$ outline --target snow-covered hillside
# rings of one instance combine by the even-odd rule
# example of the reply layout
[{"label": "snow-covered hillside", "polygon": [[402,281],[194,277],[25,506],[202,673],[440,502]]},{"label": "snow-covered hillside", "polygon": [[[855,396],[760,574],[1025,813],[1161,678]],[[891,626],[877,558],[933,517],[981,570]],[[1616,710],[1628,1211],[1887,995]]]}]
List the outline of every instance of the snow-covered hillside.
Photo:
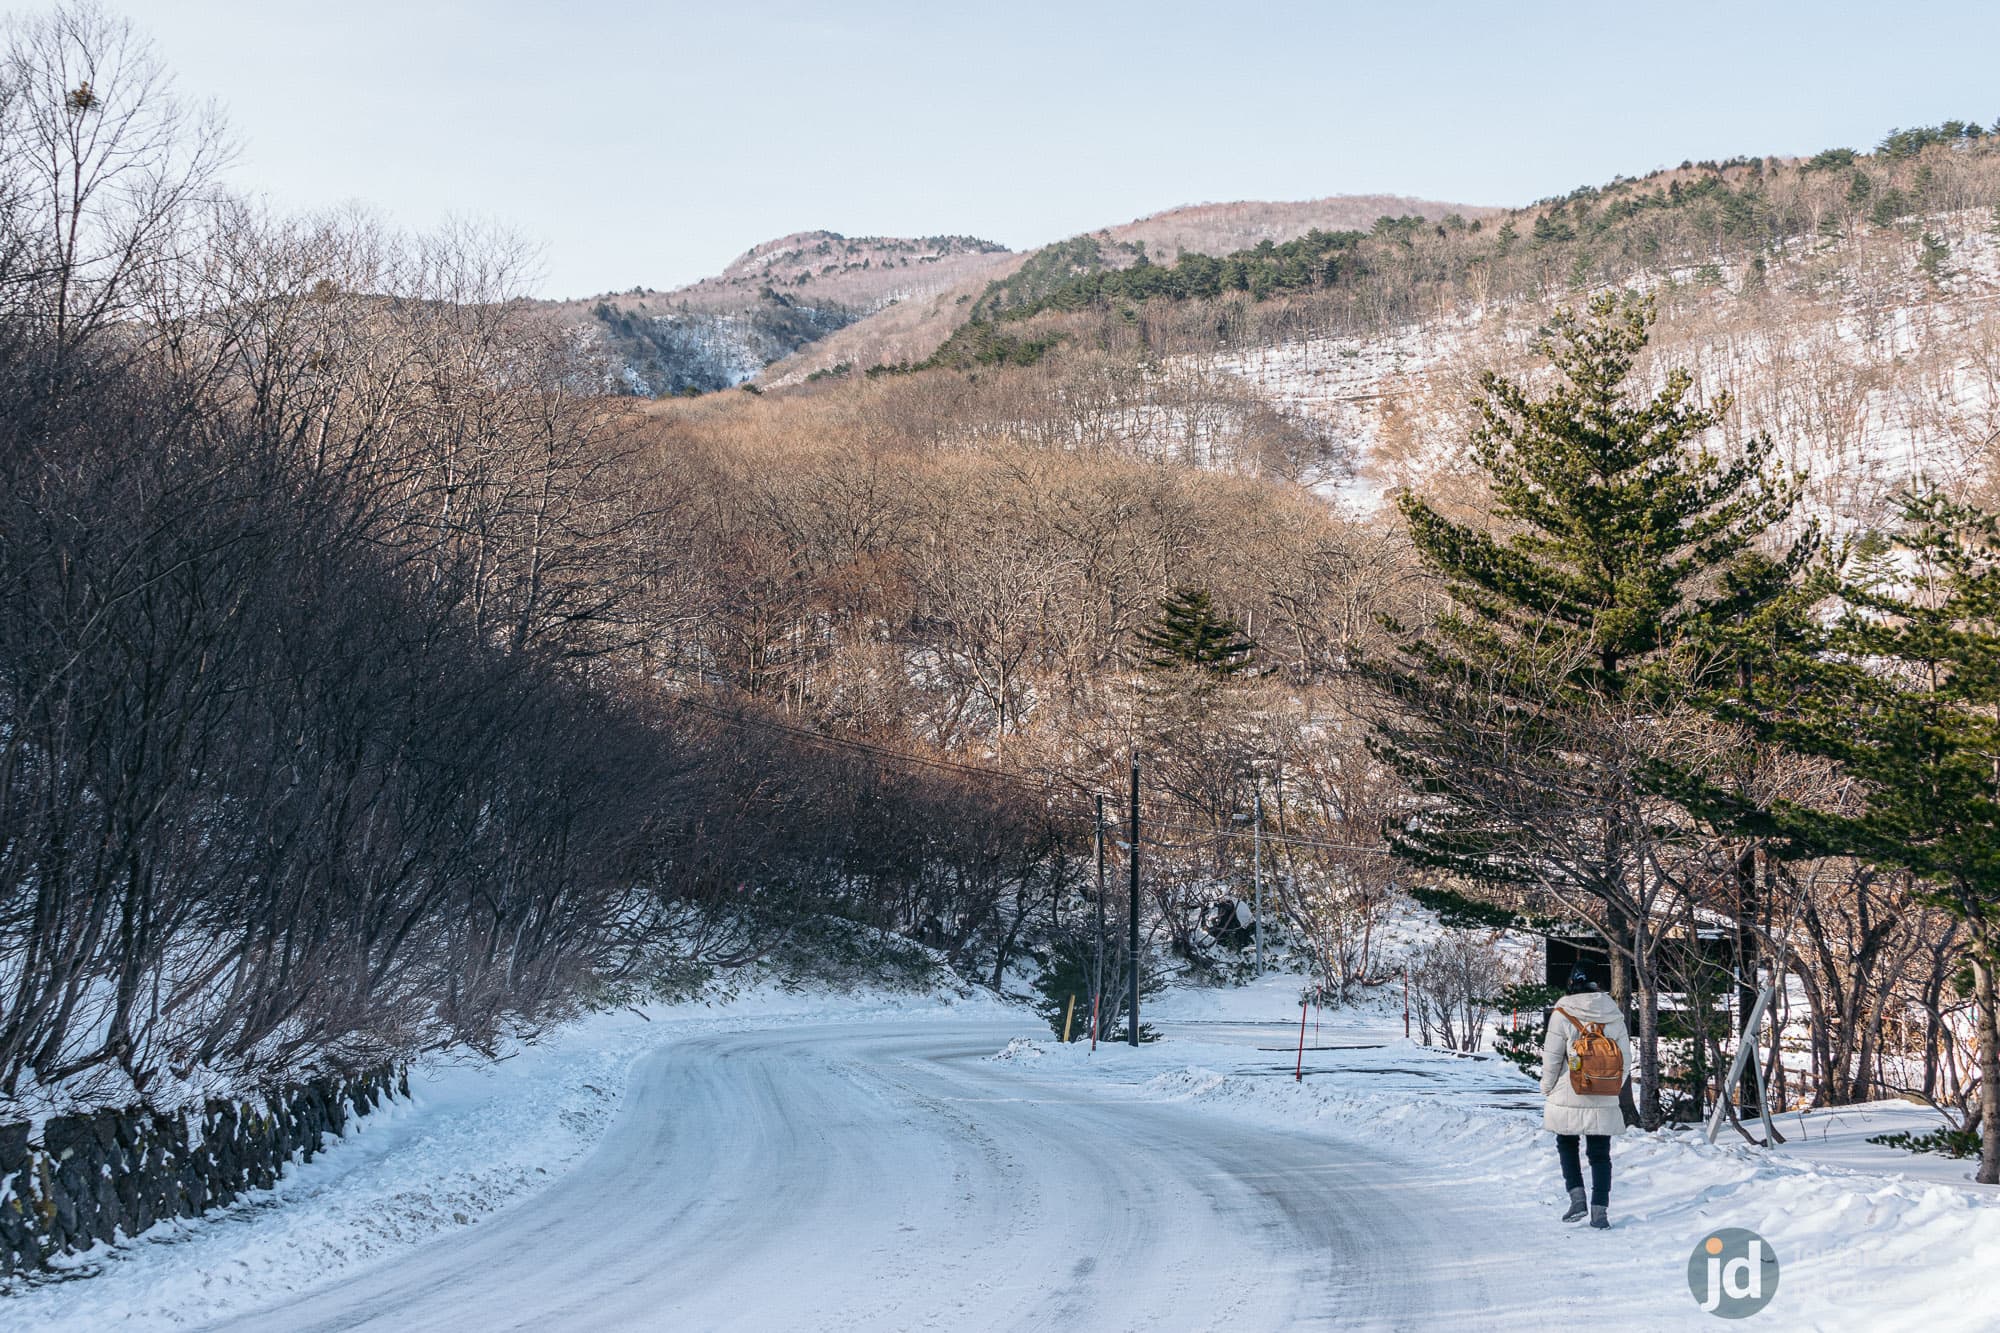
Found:
[{"label": "snow-covered hillside", "polygon": [[643,397],[660,397],[688,391],[707,392],[736,386],[753,378],[764,366],[852,322],[859,313],[840,306],[809,306],[771,295],[737,309],[616,307],[607,302],[594,308],[594,322],[582,326],[588,340],[602,352],[607,365],[611,390]]},{"label": "snow-covered hillside", "polygon": [[[1701,394],[1729,393],[1737,403],[1730,430],[1771,435],[1785,464],[1809,473],[1807,513],[1843,531],[1880,522],[1897,490],[1919,474],[1952,486],[1976,485],[1987,475],[2000,425],[2000,332],[1993,317],[2000,294],[2000,242],[1988,210],[1969,210],[1846,238],[1812,238],[1769,253],[1758,261],[1645,275],[1627,285],[1656,292],[1663,311],[1651,351],[1651,375],[1684,366]],[[1533,333],[1552,309],[1587,294],[1566,291],[1539,302],[1477,304],[1367,336],[1331,336],[1249,347],[1194,359],[1204,368],[1238,377],[1274,404],[1321,421],[1354,470],[1320,478],[1321,488],[1364,513],[1398,487],[1430,487],[1464,470],[1469,398],[1482,370],[1533,377]]]},{"label": "snow-covered hillside", "polygon": [[668,291],[641,289],[547,306],[551,318],[581,329],[606,357],[610,391],[648,397],[730,388],[839,330],[903,302],[932,296],[997,270],[1015,258],[1003,247],[971,236],[855,237],[816,229],[757,244],[712,277]]}]

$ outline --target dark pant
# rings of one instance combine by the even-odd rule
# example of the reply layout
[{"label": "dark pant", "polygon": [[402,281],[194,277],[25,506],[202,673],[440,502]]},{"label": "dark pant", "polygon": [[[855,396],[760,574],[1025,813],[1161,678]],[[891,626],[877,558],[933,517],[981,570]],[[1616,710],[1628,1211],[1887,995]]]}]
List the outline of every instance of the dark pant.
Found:
[{"label": "dark pant", "polygon": [[[1590,1203],[1594,1206],[1608,1206],[1611,1172],[1609,1135],[1587,1135],[1584,1140],[1591,1172]],[[1579,1155],[1579,1135],[1557,1135],[1558,1152],[1566,1188],[1573,1190],[1582,1189],[1584,1184]]]}]

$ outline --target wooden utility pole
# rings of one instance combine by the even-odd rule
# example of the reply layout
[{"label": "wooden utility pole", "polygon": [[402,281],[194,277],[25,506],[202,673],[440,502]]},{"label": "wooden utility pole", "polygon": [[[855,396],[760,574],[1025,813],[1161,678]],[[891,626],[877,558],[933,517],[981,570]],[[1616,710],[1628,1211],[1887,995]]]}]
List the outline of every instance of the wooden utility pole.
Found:
[{"label": "wooden utility pole", "polygon": [[1263,924],[1263,900],[1261,866],[1261,785],[1253,787],[1253,867],[1255,952],[1256,973],[1260,978],[1264,973]]},{"label": "wooden utility pole", "polygon": [[1136,1048],[1140,1043],[1140,809],[1140,761],[1136,751],[1132,754],[1130,771],[1129,940],[1130,961],[1129,996],[1130,1014],[1128,1043]]},{"label": "wooden utility pole", "polygon": [[1096,899],[1095,910],[1096,944],[1093,984],[1092,1042],[1094,1050],[1097,1037],[1097,1022],[1102,999],[1102,988],[1106,940],[1105,923],[1106,859],[1104,811],[1104,797],[1099,793],[1095,798],[1094,848],[1096,867]]}]

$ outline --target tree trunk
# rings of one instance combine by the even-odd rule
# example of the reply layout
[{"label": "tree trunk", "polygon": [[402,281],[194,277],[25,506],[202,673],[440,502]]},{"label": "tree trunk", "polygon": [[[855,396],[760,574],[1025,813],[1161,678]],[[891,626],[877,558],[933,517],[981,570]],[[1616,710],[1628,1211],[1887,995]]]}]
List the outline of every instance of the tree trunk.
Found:
[{"label": "tree trunk", "polygon": [[1649,1131],[1657,1130],[1664,1121],[1661,1093],[1658,1029],[1658,992],[1650,925],[1641,915],[1632,922],[1634,988],[1638,1011],[1639,1065],[1643,1090],[1638,1106],[1642,1127]]},{"label": "tree trunk", "polygon": [[[1747,844],[1735,861],[1738,897],[1735,925],[1735,942],[1737,958],[1736,1012],[1739,1042],[1752,1040],[1747,1021],[1760,992],[1756,925],[1759,911],[1756,868],[1757,853],[1755,844]],[[1762,1093],[1756,1060],[1744,1067],[1739,1097],[1746,1114],[1753,1112]]]},{"label": "tree trunk", "polygon": [[1658,991],[1648,982],[1637,989],[1639,1028],[1639,1061],[1643,1091],[1638,1107],[1642,1126],[1649,1131],[1658,1129],[1665,1119],[1661,1096],[1658,1032]]},{"label": "tree trunk", "polygon": [[1976,996],[1978,1049],[1981,1083],[1980,1099],[1982,1130],[1980,1165],[1976,1179],[1984,1184],[2000,1184],[2000,1014],[1996,1014],[1996,984],[1991,961],[1991,941],[1981,938],[1976,940],[1973,962]]},{"label": "tree trunk", "polygon": [[1606,916],[1609,935],[1607,942],[1610,972],[1610,994],[1621,1009],[1628,1008],[1632,991],[1630,971],[1623,948],[1631,937],[1628,919],[1615,906],[1607,904]]}]

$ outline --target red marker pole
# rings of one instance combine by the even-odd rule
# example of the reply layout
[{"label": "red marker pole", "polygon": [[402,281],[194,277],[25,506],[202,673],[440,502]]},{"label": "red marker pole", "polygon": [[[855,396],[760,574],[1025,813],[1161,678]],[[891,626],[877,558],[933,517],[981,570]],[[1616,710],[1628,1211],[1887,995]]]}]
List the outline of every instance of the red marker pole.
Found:
[{"label": "red marker pole", "polygon": [[1099,996],[1094,994],[1092,1005],[1091,1032],[1091,1050],[1093,1053],[1097,1045],[1099,1014]]},{"label": "red marker pole", "polygon": [[1406,1041],[1410,1036],[1409,985],[1409,972],[1406,964],[1404,980],[1404,1003],[1403,1014],[1405,1026],[1405,1035]]},{"label": "red marker pole", "polygon": [[1301,1025],[1297,1065],[1295,1069],[1295,1081],[1302,1081],[1302,1067],[1306,1020],[1309,1005],[1307,1001],[1302,999],[1301,1012]]}]

